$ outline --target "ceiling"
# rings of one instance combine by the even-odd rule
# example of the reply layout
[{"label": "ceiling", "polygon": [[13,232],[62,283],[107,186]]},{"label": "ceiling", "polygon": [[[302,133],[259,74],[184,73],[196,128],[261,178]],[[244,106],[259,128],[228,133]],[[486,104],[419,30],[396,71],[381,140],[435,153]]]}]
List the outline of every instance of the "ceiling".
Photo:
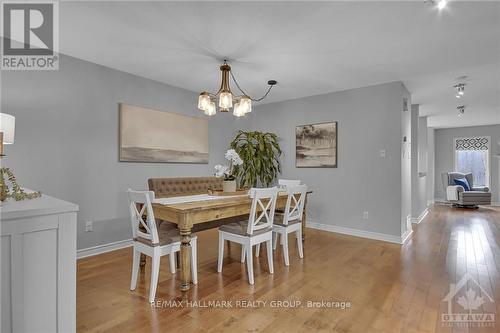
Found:
[{"label": "ceiling", "polygon": [[[412,102],[421,104],[422,113],[429,116],[429,125],[436,127],[450,127],[500,123],[500,2],[472,2],[452,1],[442,13],[423,1],[398,2],[114,2],[60,2],[60,49],[62,53],[197,92],[205,90],[216,91],[220,83],[218,67],[223,58],[229,59],[236,77],[247,92],[254,96],[262,95],[267,88],[266,81],[275,78],[279,83],[264,102],[274,102],[394,81],[403,81],[412,94]],[[458,119],[453,88],[456,77],[468,75],[466,91],[466,116]]]}]

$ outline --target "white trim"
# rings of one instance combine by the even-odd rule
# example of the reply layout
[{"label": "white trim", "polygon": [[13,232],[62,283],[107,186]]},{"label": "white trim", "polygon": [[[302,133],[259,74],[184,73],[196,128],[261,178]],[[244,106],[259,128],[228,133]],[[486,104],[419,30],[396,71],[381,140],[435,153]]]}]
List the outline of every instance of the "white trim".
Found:
[{"label": "white trim", "polygon": [[406,241],[410,239],[413,233],[413,231],[411,228],[407,230],[406,233],[401,236],[401,239],[400,244],[404,244]]},{"label": "white trim", "polygon": [[412,231],[412,224],[411,215],[407,215],[406,220],[406,231],[404,235],[408,235],[406,234],[410,231]]},{"label": "white trim", "polygon": [[132,239],[128,239],[124,240],[110,243],[82,249],[77,250],[77,259],[79,259],[100,254],[120,249],[132,246],[133,244]]},{"label": "white trim", "polygon": [[411,217],[411,222],[417,224],[421,223],[425,218],[428,214],[429,212],[428,208],[424,208],[426,209],[416,218]]},{"label": "white trim", "polygon": [[456,152],[458,151],[456,148],[456,143],[457,139],[463,139],[474,138],[483,137],[488,139],[488,143],[487,145],[488,149],[486,150],[487,154],[486,153],[487,158],[486,169],[486,182],[485,186],[489,187],[491,190],[492,174],[492,161],[491,155],[492,157],[491,140],[491,136],[470,136],[466,137],[454,137],[453,140],[453,146],[454,166],[454,170],[458,170],[457,163],[457,156]]},{"label": "white trim", "polygon": [[399,236],[380,233],[362,230],[332,225],[323,224],[316,222],[308,220],[305,225],[309,228],[325,231],[348,235],[352,236],[365,238],[383,241],[393,243],[399,244],[403,244],[408,238],[412,233],[411,229],[408,234],[404,235],[404,237],[399,237]]}]

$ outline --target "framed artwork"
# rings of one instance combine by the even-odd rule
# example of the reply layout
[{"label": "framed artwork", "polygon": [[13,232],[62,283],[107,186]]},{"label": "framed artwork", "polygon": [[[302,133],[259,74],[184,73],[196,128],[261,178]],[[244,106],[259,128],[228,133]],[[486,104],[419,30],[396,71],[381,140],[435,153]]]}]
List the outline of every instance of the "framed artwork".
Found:
[{"label": "framed artwork", "polygon": [[296,168],[302,168],[310,167],[319,168],[337,168],[337,122],[329,122],[324,123],[296,126]]},{"label": "framed artwork", "polygon": [[208,139],[208,119],[182,115],[174,113],[161,111],[119,103],[119,160],[125,162],[156,162],[179,163],[208,163],[209,152]]}]

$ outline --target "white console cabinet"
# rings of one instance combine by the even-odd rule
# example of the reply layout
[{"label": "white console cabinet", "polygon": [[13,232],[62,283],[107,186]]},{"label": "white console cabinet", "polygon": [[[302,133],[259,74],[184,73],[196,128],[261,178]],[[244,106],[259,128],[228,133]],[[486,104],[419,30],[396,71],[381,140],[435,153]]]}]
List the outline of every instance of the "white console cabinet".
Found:
[{"label": "white console cabinet", "polygon": [[38,199],[19,201],[8,200],[0,205],[0,218],[1,302],[1,332],[76,332],[76,226],[78,206],[49,196],[44,195]]}]

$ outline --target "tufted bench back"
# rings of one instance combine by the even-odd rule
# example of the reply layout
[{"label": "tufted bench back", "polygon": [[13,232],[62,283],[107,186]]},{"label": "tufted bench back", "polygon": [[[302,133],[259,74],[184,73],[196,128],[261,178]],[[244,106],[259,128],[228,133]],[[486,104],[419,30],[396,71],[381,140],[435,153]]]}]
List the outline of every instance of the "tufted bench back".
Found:
[{"label": "tufted bench back", "polygon": [[184,177],[182,178],[152,178],[148,179],[148,184],[149,190],[153,191],[158,198],[163,197],[197,194],[202,194],[207,193],[208,189],[222,189],[222,179],[214,177]]}]

